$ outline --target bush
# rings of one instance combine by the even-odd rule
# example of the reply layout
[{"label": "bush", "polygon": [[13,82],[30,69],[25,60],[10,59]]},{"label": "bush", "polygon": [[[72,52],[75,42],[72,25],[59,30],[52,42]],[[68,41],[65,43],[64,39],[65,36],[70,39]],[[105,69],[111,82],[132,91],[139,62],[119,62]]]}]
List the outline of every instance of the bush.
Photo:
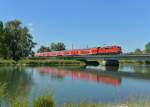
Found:
[{"label": "bush", "polygon": [[54,66],[63,65],[67,66],[67,65],[71,66],[69,65],[83,66],[85,65],[83,62],[74,60],[60,60],[56,59],[58,60],[21,60],[20,59],[19,64],[24,65],[49,65]]},{"label": "bush", "polygon": [[16,64],[16,61],[12,60],[8,60],[0,59],[0,65],[9,65]]},{"label": "bush", "polygon": [[[74,104],[72,103],[68,104],[64,104],[63,107],[113,107],[113,106],[109,106],[106,104],[100,104],[90,103],[86,103],[80,102],[80,104]],[[115,107],[116,106],[114,106],[114,107]],[[119,105],[119,107],[120,107],[120,106]]]},{"label": "bush", "polygon": [[35,101],[33,103],[33,107],[55,107],[54,101],[53,100],[51,96],[39,96],[41,97],[37,97]]},{"label": "bush", "polygon": [[2,83],[0,83],[0,98],[5,96],[5,94],[6,84]]},{"label": "bush", "polygon": [[11,106],[9,107],[29,107],[29,104],[27,100],[23,98],[17,98],[11,102]]}]

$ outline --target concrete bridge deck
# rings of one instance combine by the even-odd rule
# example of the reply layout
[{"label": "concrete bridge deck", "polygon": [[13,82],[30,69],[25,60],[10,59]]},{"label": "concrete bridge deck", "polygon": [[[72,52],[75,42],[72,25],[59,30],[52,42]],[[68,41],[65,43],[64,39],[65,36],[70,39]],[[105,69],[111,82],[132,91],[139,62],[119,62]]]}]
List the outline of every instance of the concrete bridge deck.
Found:
[{"label": "concrete bridge deck", "polygon": [[148,61],[146,60],[150,61],[150,54],[146,55],[131,55],[121,54],[119,55],[90,55],[76,56],[67,56],[68,58],[83,59],[93,59],[96,60],[94,59],[103,60],[144,60]]},{"label": "concrete bridge deck", "polygon": [[108,66],[119,66],[119,60],[131,60],[144,61],[147,63],[145,64],[150,64],[150,54],[142,55],[132,55],[124,54],[120,54],[118,55],[85,55],[81,56],[83,55],[79,56],[65,56],[68,58],[82,60],[102,60],[102,61],[101,65]]}]

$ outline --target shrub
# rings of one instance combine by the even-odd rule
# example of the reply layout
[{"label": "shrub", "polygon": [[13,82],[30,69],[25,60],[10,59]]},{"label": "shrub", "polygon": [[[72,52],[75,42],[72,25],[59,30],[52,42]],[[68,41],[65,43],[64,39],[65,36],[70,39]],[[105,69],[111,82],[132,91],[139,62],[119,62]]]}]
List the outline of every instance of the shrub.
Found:
[{"label": "shrub", "polygon": [[[106,104],[100,104],[90,103],[86,103],[80,102],[80,104],[74,104],[72,103],[68,104],[64,104],[63,107],[113,107],[113,106],[109,106]],[[114,106],[114,107],[115,107],[116,106]]]},{"label": "shrub", "polygon": [[2,83],[0,83],[0,98],[5,96],[5,94],[6,84]]},{"label": "shrub", "polygon": [[15,98],[11,103],[10,107],[29,107],[29,104],[27,100],[23,98]]},{"label": "shrub", "polygon": [[0,65],[9,65],[16,64],[16,61],[12,60],[8,60],[0,59]]},{"label": "shrub", "polygon": [[54,101],[53,100],[51,96],[41,96],[37,97],[33,103],[33,107],[55,107]]}]

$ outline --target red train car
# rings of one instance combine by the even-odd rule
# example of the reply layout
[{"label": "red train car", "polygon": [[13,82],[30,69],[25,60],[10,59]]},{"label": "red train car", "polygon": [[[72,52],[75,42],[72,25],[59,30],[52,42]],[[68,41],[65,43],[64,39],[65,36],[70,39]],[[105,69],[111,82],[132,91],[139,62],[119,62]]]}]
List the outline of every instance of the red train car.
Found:
[{"label": "red train car", "polygon": [[104,47],[100,47],[85,49],[77,49],[71,50],[59,51],[47,52],[35,53],[34,56],[37,57],[45,57],[60,56],[69,56],[84,55],[99,55],[97,54],[103,55],[114,54],[118,54],[122,53],[122,50],[120,46],[108,46]]}]

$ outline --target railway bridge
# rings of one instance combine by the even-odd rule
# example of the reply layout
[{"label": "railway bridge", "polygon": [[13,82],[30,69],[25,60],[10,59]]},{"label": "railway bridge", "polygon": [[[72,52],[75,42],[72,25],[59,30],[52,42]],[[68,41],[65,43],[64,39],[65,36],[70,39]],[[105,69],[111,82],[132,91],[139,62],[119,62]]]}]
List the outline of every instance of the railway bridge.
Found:
[{"label": "railway bridge", "polygon": [[121,54],[117,55],[90,55],[76,56],[66,56],[67,58],[71,58],[81,60],[86,60],[84,61],[89,60],[101,60],[102,63],[100,64],[107,66],[119,66],[119,60],[133,60],[140,61],[144,61],[147,63],[145,64],[150,64],[150,54],[142,55],[134,55],[124,54]]}]

